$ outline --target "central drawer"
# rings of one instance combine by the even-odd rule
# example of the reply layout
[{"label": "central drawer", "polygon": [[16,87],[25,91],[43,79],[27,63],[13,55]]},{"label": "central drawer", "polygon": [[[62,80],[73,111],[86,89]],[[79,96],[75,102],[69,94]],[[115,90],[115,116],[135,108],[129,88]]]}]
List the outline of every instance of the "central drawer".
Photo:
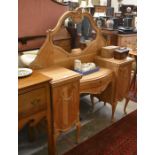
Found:
[{"label": "central drawer", "polygon": [[81,79],[80,82],[80,93],[91,93],[96,94],[102,92],[100,91],[104,91],[104,90],[107,86],[112,80],[112,74],[109,74],[109,75],[94,79],[95,80],[85,80]]},{"label": "central drawer", "polygon": [[19,101],[18,108],[19,114],[18,112],[20,119],[21,117],[25,117],[27,116],[35,113],[40,111],[44,109],[46,109],[46,88],[44,87],[41,88],[32,90],[32,91],[24,93],[24,94],[19,95],[18,99]]}]

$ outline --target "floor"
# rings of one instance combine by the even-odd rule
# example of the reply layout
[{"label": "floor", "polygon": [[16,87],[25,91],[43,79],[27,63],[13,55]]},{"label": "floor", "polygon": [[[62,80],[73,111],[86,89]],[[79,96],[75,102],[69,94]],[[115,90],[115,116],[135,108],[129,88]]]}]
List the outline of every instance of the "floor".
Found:
[{"label": "floor", "polygon": [[[80,104],[80,115],[82,127],[81,126],[80,142],[81,142],[87,139],[105,128],[111,125],[111,105],[107,103],[105,107],[103,102],[99,102],[97,101],[99,100],[95,99],[96,104],[94,110],[92,108],[89,95],[81,97]],[[39,136],[35,142],[28,142],[27,133],[27,128],[25,127],[22,132],[19,133],[19,155],[48,155],[47,148],[47,138],[46,133],[40,130]],[[58,140],[57,141],[57,147],[58,155],[62,155],[63,153],[76,146],[77,145],[75,139],[75,128],[72,128],[71,130],[66,133],[59,136]],[[125,116],[123,112],[123,106],[124,108],[125,99],[117,104],[117,106],[115,114],[115,121],[117,121],[123,117]],[[127,113],[129,113],[137,109],[137,103],[134,102],[130,100],[127,109]]]}]

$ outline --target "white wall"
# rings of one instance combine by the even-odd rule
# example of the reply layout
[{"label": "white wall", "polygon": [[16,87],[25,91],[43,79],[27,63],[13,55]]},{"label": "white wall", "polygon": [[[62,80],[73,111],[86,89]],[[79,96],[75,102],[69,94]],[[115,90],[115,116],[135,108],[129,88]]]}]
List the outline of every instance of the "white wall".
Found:
[{"label": "white wall", "polygon": [[[111,4],[113,8],[114,6],[114,11],[117,12],[118,12],[118,1],[116,0],[111,0]],[[123,4],[132,4],[137,5],[137,0],[123,0],[122,3]]]}]

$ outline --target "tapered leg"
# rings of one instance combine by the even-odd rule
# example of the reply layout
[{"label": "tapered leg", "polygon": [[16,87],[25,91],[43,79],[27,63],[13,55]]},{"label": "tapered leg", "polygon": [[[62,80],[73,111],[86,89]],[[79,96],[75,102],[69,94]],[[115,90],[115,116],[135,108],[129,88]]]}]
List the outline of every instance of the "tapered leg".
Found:
[{"label": "tapered leg", "polygon": [[126,98],[126,101],[124,107],[124,114],[127,114],[126,109],[127,106],[129,101],[129,98]]},{"label": "tapered leg", "polygon": [[95,105],[94,101],[94,97],[91,93],[90,96],[90,97],[92,105],[93,111],[94,109],[94,103]]},{"label": "tapered leg", "polygon": [[28,134],[30,143],[31,142],[35,141],[37,136],[36,137],[37,130],[36,132],[36,127],[32,126],[29,126],[28,129]]},{"label": "tapered leg", "polygon": [[47,122],[48,124],[48,129],[47,127],[48,133],[48,154],[51,155],[56,155],[56,143],[57,135],[53,128],[52,129],[52,125],[51,122]]},{"label": "tapered leg", "polygon": [[80,139],[80,131],[81,125],[79,121],[77,124],[76,122],[76,130],[77,128],[76,135],[76,142],[79,143]]},{"label": "tapered leg", "polygon": [[111,122],[114,122],[115,121],[114,116],[115,111],[117,103],[118,102],[114,102],[112,106],[112,113]]}]

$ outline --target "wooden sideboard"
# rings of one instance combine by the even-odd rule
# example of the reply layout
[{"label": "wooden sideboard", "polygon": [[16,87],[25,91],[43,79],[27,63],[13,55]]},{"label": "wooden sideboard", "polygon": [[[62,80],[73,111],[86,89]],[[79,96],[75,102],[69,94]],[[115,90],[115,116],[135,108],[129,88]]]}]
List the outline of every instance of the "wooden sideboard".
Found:
[{"label": "wooden sideboard", "polygon": [[49,154],[53,154],[54,152],[53,146],[54,142],[53,135],[52,116],[52,113],[50,101],[50,87],[49,82],[52,79],[39,73],[35,71],[30,76],[22,78],[19,78],[18,83],[18,98],[19,102],[18,103],[18,127],[19,131],[27,124],[30,126],[28,127],[33,127],[38,123],[44,118],[46,118],[47,122],[48,136],[48,142]]},{"label": "wooden sideboard", "polygon": [[115,100],[116,102],[121,100],[126,97],[127,97],[129,90],[131,74],[132,63],[134,60],[133,58],[127,57],[127,58],[122,60],[118,60],[113,58],[103,58],[99,56],[98,56],[95,58],[95,62],[99,65],[110,69],[114,71],[115,75],[115,83],[116,81],[115,88]]}]

